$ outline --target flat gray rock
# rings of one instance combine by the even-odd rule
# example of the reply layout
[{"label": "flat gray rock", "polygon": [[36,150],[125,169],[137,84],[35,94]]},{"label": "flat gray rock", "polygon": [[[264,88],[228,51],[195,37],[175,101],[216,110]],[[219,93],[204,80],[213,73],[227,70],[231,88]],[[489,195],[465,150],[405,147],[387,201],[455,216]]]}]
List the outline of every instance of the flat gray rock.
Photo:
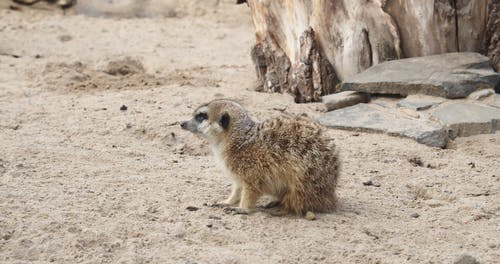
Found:
[{"label": "flat gray rock", "polygon": [[327,111],[330,111],[350,106],[360,103],[368,103],[370,99],[370,95],[366,93],[351,91],[342,92],[328,95],[322,97],[322,101],[325,105]]},{"label": "flat gray rock", "polygon": [[420,143],[435,147],[445,147],[447,142],[447,136],[445,131],[442,126],[434,122],[411,118],[407,118],[400,115],[396,109],[388,109],[372,104],[359,104],[352,106],[329,112],[320,117],[318,121],[324,125],[330,127],[351,130],[356,130],[378,132],[385,133],[392,135],[411,138]]},{"label": "flat gray rock", "polygon": [[438,106],[431,113],[432,118],[438,121],[448,129],[448,136],[452,139],[456,138],[481,134],[490,134],[500,129],[500,109],[483,105],[480,105],[468,102],[451,102],[451,103]]},{"label": "flat gray rock", "polygon": [[427,96],[419,95],[409,95],[409,96],[403,99],[397,103],[398,107],[411,109],[416,111],[420,111],[425,110],[435,105],[442,103],[445,99],[438,97]]},{"label": "flat gray rock", "polygon": [[493,89],[496,91],[500,91],[500,75],[494,71],[488,58],[478,53],[466,52],[462,53],[451,53],[422,57],[411,58],[384,62],[376,65],[359,74],[345,80],[341,85],[341,91],[357,91],[375,94],[397,94],[401,95],[420,94],[450,98],[464,98],[474,91],[482,89]]}]

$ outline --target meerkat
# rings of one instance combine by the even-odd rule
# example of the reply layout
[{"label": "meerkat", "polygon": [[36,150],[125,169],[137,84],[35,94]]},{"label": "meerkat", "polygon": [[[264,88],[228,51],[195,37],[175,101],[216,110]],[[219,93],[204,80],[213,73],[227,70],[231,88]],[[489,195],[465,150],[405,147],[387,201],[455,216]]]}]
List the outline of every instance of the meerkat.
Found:
[{"label": "meerkat", "polygon": [[272,205],[277,205],[287,213],[303,214],[307,212],[323,212],[333,210],[337,203],[337,197],[335,192],[339,170],[339,160],[335,146],[323,133],[323,127],[317,123],[304,117],[282,116],[270,119],[260,123],[254,121],[241,105],[231,100],[218,99],[202,105],[195,110],[192,119],[181,123],[181,128],[202,136],[208,140],[212,148],[213,153],[224,169],[232,176],[233,184],[230,196],[221,204],[236,213],[246,213],[256,211],[256,201],[263,195],[271,196],[276,200]]}]

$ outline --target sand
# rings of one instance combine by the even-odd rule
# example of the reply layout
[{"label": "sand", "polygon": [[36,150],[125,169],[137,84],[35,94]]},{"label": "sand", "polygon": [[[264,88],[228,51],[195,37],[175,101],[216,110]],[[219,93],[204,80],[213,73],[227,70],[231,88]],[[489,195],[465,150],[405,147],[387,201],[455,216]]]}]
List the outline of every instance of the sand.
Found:
[{"label": "sand", "polygon": [[179,122],[186,120],[198,105],[215,98],[230,98],[240,101],[258,121],[287,112],[318,117],[324,108],[320,103],[296,105],[290,95],[260,93],[253,91],[256,77],[249,53],[254,39],[248,8],[244,5],[234,6],[231,1],[198,1],[199,6],[166,11],[167,17],[155,15],[145,18],[105,18],[25,8],[19,11],[0,9],[0,262],[5,263],[389,263],[452,263],[465,253],[484,263],[500,263],[500,133],[458,139],[447,149],[428,148],[411,140],[383,135],[336,130],[328,131],[340,149],[343,165],[339,186],[340,207],[336,212],[317,215],[313,222],[297,216],[275,217],[261,213],[246,215],[232,215],[205,205],[224,200],[230,191],[230,180],[216,167],[206,142],[180,129]]}]

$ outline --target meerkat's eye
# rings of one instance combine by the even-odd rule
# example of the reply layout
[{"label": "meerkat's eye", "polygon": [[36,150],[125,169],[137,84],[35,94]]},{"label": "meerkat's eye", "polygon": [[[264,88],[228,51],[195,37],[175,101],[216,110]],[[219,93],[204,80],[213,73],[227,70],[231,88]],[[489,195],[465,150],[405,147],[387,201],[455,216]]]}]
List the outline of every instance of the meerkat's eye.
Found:
[{"label": "meerkat's eye", "polygon": [[195,117],[196,121],[200,122],[200,123],[205,120],[209,118],[208,117],[207,113],[198,113]]},{"label": "meerkat's eye", "polygon": [[228,113],[223,113],[220,118],[219,123],[219,124],[222,128],[227,129],[229,125],[230,119],[230,117]]}]

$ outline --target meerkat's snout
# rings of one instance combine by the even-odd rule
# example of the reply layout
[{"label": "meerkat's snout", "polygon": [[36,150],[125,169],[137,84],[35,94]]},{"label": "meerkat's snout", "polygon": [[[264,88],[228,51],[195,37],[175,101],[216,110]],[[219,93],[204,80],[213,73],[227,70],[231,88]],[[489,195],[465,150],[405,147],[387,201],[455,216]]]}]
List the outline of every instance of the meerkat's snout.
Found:
[{"label": "meerkat's snout", "polygon": [[193,117],[193,118],[187,121],[181,122],[180,126],[181,126],[182,129],[187,130],[193,133],[198,134],[203,134],[204,130],[203,128],[206,127],[206,123],[208,122],[208,113],[206,108],[199,108],[194,112]]},{"label": "meerkat's snout", "polygon": [[195,134],[201,135],[205,137],[210,139],[214,136],[218,135],[223,131],[228,129],[230,125],[231,118],[227,112],[213,111],[209,112],[207,106],[203,106],[194,111],[193,118],[187,121],[182,122],[180,125],[182,129],[187,130]]}]

